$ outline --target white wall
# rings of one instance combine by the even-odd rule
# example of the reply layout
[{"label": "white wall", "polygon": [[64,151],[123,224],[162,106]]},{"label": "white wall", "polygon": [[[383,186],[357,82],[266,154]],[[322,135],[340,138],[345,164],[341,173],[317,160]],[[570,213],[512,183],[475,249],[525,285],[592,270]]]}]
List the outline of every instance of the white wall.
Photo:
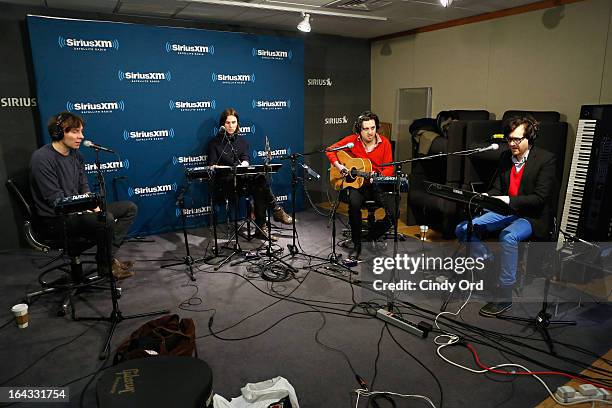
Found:
[{"label": "white wall", "polygon": [[433,87],[432,116],[445,109],[487,109],[499,119],[509,109],[558,111],[569,124],[568,150],[572,146],[581,105],[612,103],[612,0],[587,0],[562,6],[510,16],[488,21],[460,26],[373,43],[371,55],[372,79],[372,109],[386,121],[395,121],[397,89],[409,87]]}]

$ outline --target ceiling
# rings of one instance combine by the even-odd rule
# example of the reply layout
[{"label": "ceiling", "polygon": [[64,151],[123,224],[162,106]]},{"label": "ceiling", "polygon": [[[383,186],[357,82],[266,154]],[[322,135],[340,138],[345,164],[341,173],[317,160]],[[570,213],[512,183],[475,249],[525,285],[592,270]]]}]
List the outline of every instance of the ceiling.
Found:
[{"label": "ceiling", "polygon": [[[313,33],[339,35],[348,37],[369,38],[410,30],[434,24],[539,2],[535,0],[456,0],[447,8],[442,7],[438,0],[238,0],[231,1],[193,0],[0,0],[0,2],[54,9],[122,15],[163,18],[213,23],[255,27],[270,29],[295,31],[297,23],[301,20],[300,12],[304,11],[312,13],[311,24]],[[364,19],[335,15],[316,14],[329,12],[365,16],[386,17],[386,21]]]}]

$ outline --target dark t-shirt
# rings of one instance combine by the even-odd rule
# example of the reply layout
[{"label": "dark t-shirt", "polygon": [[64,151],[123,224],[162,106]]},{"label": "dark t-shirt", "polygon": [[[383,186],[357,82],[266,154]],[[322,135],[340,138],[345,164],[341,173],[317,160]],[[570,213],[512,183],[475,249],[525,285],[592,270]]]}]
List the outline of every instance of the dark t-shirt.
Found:
[{"label": "dark t-shirt", "polygon": [[77,150],[71,149],[68,156],[64,156],[54,149],[50,143],[33,152],[30,163],[30,186],[36,212],[39,216],[48,217],[55,217],[54,206],[61,198],[85,193],[90,191],[84,171],[84,161],[82,156]]}]

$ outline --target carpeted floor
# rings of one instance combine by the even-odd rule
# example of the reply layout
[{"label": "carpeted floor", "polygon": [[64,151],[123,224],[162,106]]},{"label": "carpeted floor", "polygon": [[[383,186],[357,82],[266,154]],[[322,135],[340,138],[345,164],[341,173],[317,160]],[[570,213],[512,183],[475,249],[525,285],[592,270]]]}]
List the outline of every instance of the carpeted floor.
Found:
[{"label": "carpeted floor", "polygon": [[[207,362],[213,370],[214,390],[228,399],[239,395],[242,385],[282,375],[295,387],[301,407],[355,407],[356,374],[366,380],[372,390],[424,396],[436,407],[534,407],[549,395],[535,378],[469,372],[446,362],[437,354],[436,329],[425,340],[374,318],[377,308],[387,306],[388,298],[371,290],[372,257],[393,255],[393,243],[364,244],[363,262],[353,271],[328,265],[312,266],[324,261],[300,256],[285,258],[297,271],[282,283],[263,279],[256,260],[216,270],[203,262],[194,266],[195,281],[190,281],[185,264],[163,269],[160,265],[180,261],[185,254],[182,232],[177,232],[148,237],[152,242],[127,242],[121,249],[119,258],[136,260],[135,276],[121,282],[120,310],[124,316],[164,309],[195,319],[199,358]],[[4,324],[0,331],[0,386],[70,386],[70,406],[95,407],[95,383],[111,362],[98,359],[109,325],[105,322],[71,321],[70,316],[56,317],[60,295],[46,295],[30,305],[30,327],[20,330],[11,321],[10,306],[21,301],[25,293],[37,289],[37,267],[49,257],[27,249],[0,253],[0,262],[4,283],[0,289],[0,309]],[[491,366],[511,362],[523,364],[532,370],[579,372],[609,350],[612,343],[610,304],[590,301],[575,309],[565,302],[559,306],[563,319],[577,319],[577,325],[550,329],[558,356],[551,356],[539,333],[518,323],[480,317],[477,313],[483,302],[473,297],[458,316],[446,315],[439,319],[440,330],[460,334],[461,344],[442,348],[440,353],[455,363],[478,369],[467,343],[473,345],[484,365]],[[309,211],[298,214],[299,243],[304,252],[326,259],[330,252],[331,233],[327,219]],[[406,320],[434,324],[444,293],[417,292],[396,298],[395,305]],[[112,306],[108,290],[81,294],[74,299],[78,316],[108,316]],[[189,231],[191,255],[197,258],[210,254],[210,231],[204,228]],[[149,318],[122,320],[113,336],[112,349]],[[540,308],[540,302],[517,302],[510,315],[534,316]],[[424,399],[392,397],[398,407],[422,407],[433,406]],[[428,246],[410,237],[396,249],[400,255]],[[553,391],[568,380],[558,376],[542,376]],[[277,247],[284,248],[291,242],[291,229],[284,229]],[[533,295],[541,294],[542,280],[538,278],[525,290]],[[461,296],[454,296],[447,310],[454,313],[462,304]],[[242,249],[253,249],[262,241],[241,241]],[[273,276],[281,262],[274,260],[266,275]],[[389,401],[377,400],[380,408],[393,406]],[[360,397],[359,407],[367,407],[367,397]],[[557,296],[549,298],[555,307]],[[339,238],[342,226],[338,221]]]}]

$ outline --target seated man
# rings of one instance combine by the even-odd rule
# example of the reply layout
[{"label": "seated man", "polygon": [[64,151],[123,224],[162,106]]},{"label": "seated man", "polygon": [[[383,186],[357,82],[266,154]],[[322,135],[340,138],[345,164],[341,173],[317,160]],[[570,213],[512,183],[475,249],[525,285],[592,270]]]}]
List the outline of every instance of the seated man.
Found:
[{"label": "seated man", "polygon": [[[550,232],[552,225],[553,197],[556,186],[555,173],[555,156],[549,152],[534,146],[538,131],[538,124],[532,116],[511,118],[504,126],[504,134],[510,149],[502,153],[489,195],[494,196],[508,204],[515,211],[517,215],[505,216],[489,211],[474,219],[474,234],[471,241],[475,243],[472,247],[474,256],[483,256],[488,252],[480,242],[480,236],[498,234],[501,248],[500,261],[500,273],[497,285],[497,300],[488,303],[480,309],[480,314],[487,317],[495,316],[511,308],[512,304],[512,291],[515,283],[518,259],[518,243],[532,237],[545,239]],[[455,233],[461,242],[467,240],[467,222],[464,221],[457,226]]]},{"label": "seated man", "polygon": [[[387,138],[377,133],[379,126],[379,119],[377,115],[369,111],[365,111],[357,119],[354,125],[353,134],[345,137],[328,148],[331,149],[353,143],[353,148],[342,149],[354,157],[371,160],[373,172],[385,176],[394,176],[394,166],[381,167],[380,164],[393,162],[391,144]],[[349,222],[351,230],[352,249],[357,258],[361,251],[361,230],[362,226],[361,209],[366,200],[373,200],[385,209],[385,219],[377,222],[370,234],[370,239],[376,239],[385,234],[388,229],[394,224],[398,207],[392,195],[383,193],[367,180],[360,189],[348,187],[349,201]],[[336,152],[327,152],[328,159],[341,173],[348,174],[348,170],[339,160]]]},{"label": "seated man", "polygon": [[96,243],[98,270],[100,275],[108,275],[111,269],[114,276],[119,279],[133,276],[131,269],[133,262],[121,262],[113,258],[110,265],[106,250],[110,245],[112,256],[118,250],[137,213],[137,206],[129,201],[109,202],[107,206],[107,219],[106,228],[99,216],[99,207],[86,213],[72,214],[65,218],[57,215],[54,210],[55,205],[64,197],[82,194],[90,191],[84,169],[83,156],[77,151],[84,138],[83,131],[84,122],[82,118],[69,112],[63,112],[50,118],[47,126],[52,141],[32,153],[30,165],[30,186],[36,212],[40,219],[42,228],[47,235],[63,237],[66,228],[67,238],[82,238]]},{"label": "seated man", "polygon": [[[237,111],[231,107],[222,112],[219,121],[219,134],[209,141],[207,148],[207,161],[210,166],[220,165],[224,166],[249,165],[249,147],[247,141],[238,134],[239,128],[239,116]],[[264,174],[259,174],[255,176],[239,177],[238,182],[238,187],[239,192],[245,189],[254,197],[254,209],[256,228],[255,237],[268,240],[266,224],[266,209],[273,210],[273,220],[287,225],[292,224],[292,217],[285,213],[284,209],[278,205]],[[216,176],[215,181],[215,189],[219,190],[224,196],[229,197],[232,193],[230,186],[233,186],[233,176]],[[277,237],[271,236],[271,240],[276,241]]]}]

